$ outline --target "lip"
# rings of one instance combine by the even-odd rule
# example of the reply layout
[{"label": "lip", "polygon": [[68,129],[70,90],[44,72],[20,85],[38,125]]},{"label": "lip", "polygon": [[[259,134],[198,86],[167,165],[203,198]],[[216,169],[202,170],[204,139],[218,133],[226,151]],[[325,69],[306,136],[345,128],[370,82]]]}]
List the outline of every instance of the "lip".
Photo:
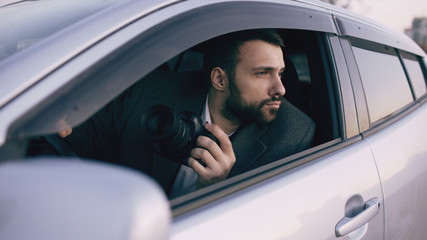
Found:
[{"label": "lip", "polygon": [[271,102],[266,104],[266,106],[271,107],[269,108],[279,109],[281,104],[281,102],[279,101],[274,101],[276,102]]}]

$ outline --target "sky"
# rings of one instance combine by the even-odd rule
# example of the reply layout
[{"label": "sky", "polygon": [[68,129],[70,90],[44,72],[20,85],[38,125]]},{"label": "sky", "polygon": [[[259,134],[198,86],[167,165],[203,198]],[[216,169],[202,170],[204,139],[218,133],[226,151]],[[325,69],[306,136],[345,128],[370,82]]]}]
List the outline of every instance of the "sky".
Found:
[{"label": "sky", "polygon": [[412,27],[412,22],[413,18],[418,17],[427,17],[427,0],[352,0],[349,10],[356,12],[364,16],[375,20],[383,24],[387,25],[393,29],[403,33],[405,29]]}]

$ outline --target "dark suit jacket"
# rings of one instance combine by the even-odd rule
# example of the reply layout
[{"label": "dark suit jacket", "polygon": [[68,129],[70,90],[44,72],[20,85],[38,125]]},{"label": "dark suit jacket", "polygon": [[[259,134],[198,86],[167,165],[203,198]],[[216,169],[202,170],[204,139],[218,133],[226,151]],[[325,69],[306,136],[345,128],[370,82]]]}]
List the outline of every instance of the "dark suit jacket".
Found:
[{"label": "dark suit jacket", "polygon": [[[153,152],[151,143],[142,135],[140,124],[142,114],[151,106],[157,104],[165,104],[171,106],[178,112],[185,110],[201,114],[206,99],[207,89],[203,83],[201,75],[192,73],[182,73],[154,72],[136,84],[95,115],[88,121],[73,130],[73,134],[65,139],[80,156],[116,163],[133,168],[153,176],[168,194],[179,169],[179,164],[164,158]],[[236,162],[228,176],[231,177],[309,148],[313,138],[315,127],[314,122],[286,100],[279,110],[276,120],[270,124],[262,126],[254,123],[243,126],[236,132],[232,139],[233,148],[236,158]]]}]

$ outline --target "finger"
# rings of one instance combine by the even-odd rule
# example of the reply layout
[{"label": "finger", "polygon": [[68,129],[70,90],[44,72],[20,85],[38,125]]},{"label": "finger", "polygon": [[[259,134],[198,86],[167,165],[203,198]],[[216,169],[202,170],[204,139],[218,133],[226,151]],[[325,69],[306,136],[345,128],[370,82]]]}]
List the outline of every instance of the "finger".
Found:
[{"label": "finger", "polygon": [[199,160],[205,164],[206,164],[206,167],[204,168],[214,168],[216,161],[215,159],[209,151],[205,149],[196,147],[198,148],[193,148],[190,154],[190,157],[195,158],[193,159]]},{"label": "finger", "polygon": [[70,128],[68,129],[62,130],[58,132],[58,135],[62,138],[64,138],[68,136],[72,133],[72,129]]},{"label": "finger", "polygon": [[187,161],[189,166],[200,176],[206,176],[208,174],[208,170],[196,159],[192,157],[189,157]]},{"label": "finger", "polygon": [[[197,143],[200,149],[201,148],[205,149],[210,152],[209,153],[214,161],[214,162],[208,164],[211,169],[216,170],[221,169],[225,170],[229,170],[234,163],[235,161],[234,152],[228,153],[228,155],[220,148],[218,144],[211,139],[207,137],[203,136],[201,136],[197,139]],[[199,150],[194,153],[198,154],[196,158],[200,156],[204,161],[205,159],[201,154],[203,153]],[[206,157],[206,160],[210,160],[208,159]]]},{"label": "finger", "polygon": [[234,151],[233,151],[231,142],[227,134],[218,126],[214,124],[209,124],[209,123],[205,125],[205,128],[213,134],[218,140],[220,144],[220,146],[223,152],[229,156],[234,155]]},{"label": "finger", "polygon": [[58,134],[61,138],[65,138],[66,137],[72,133],[72,128],[65,120],[67,116],[63,116],[65,117],[57,121],[56,125],[58,133]]},{"label": "finger", "polygon": [[199,136],[196,143],[198,147],[208,150],[213,156],[217,156],[222,153],[222,150],[218,144],[210,138],[205,136]]}]

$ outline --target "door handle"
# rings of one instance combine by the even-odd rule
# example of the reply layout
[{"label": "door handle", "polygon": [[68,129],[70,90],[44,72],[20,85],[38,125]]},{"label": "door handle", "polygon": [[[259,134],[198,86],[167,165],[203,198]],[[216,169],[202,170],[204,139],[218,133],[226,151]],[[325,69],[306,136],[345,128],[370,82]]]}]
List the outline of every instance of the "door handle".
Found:
[{"label": "door handle", "polygon": [[366,224],[378,214],[381,210],[381,204],[379,199],[377,198],[373,198],[365,203],[364,210],[355,216],[350,218],[351,217],[345,217],[338,222],[335,229],[336,236],[339,237],[346,235],[360,228]]}]

